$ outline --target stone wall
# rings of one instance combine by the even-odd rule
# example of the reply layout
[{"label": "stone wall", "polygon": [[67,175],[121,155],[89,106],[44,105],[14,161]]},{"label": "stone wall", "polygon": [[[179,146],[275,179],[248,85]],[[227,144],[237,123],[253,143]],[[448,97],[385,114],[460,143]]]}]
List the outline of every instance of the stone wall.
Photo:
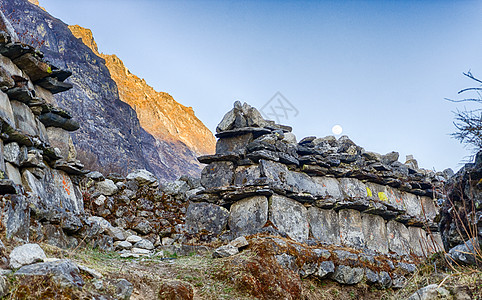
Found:
[{"label": "stone wall", "polygon": [[246,104],[236,102],[233,109],[225,115],[217,129],[216,155],[200,156],[199,161],[207,164],[202,173],[201,183],[205,189],[192,197],[186,215],[186,229],[192,234],[203,230],[235,237],[262,232],[276,232],[301,242],[319,242],[372,250],[385,254],[390,252],[400,255],[410,255],[423,256],[441,249],[441,238],[438,232],[438,219],[439,209],[435,200],[443,195],[441,189],[450,171],[436,173],[418,168],[416,160],[410,157],[406,163],[399,162],[397,151],[383,155],[366,151],[344,135],[338,139],[332,136],[323,138],[309,137],[297,142],[289,127],[264,120],[256,109]]},{"label": "stone wall", "polygon": [[[70,89],[72,85],[63,81],[72,73],[57,68],[43,59],[43,54],[30,46],[16,41],[14,33],[1,32],[0,34],[0,123],[1,127],[0,142],[0,193],[1,229],[5,230],[6,237],[27,240],[42,239],[48,230],[50,235],[60,232],[76,233],[82,226],[81,217],[84,211],[83,199],[78,184],[77,175],[83,174],[83,166],[76,158],[76,153],[68,131],[78,130],[79,126],[70,113],[58,107],[53,97],[54,94]],[[3,18],[2,23],[7,22]]]}]

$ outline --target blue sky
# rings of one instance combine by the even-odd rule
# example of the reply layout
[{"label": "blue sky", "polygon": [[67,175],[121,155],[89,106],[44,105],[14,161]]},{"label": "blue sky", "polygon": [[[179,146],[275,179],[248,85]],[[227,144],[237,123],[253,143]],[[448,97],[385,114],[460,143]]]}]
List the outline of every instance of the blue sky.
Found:
[{"label": "blue sky", "polygon": [[471,70],[474,75],[482,77],[482,1],[204,1],[40,0],[40,5],[68,24],[77,24],[91,29],[101,52],[118,55],[132,72],[145,80],[157,90],[170,93],[179,103],[193,107],[196,114],[212,131],[236,99],[261,108],[279,91],[299,112],[296,116],[290,111],[282,123],[292,126],[297,137],[330,135],[332,126],[338,123],[352,140],[367,150],[384,153],[394,150],[400,152],[403,163],[406,154],[413,154],[421,167],[440,170],[449,167],[459,169],[460,163],[470,152],[448,135],[454,131],[452,111],[465,106],[447,102],[444,98],[456,98],[458,90],[474,84],[461,73]]}]

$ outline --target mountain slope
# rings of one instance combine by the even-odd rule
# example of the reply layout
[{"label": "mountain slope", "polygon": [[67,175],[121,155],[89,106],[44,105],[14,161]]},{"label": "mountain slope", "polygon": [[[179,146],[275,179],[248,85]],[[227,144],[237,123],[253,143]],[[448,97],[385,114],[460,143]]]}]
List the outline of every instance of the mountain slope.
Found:
[{"label": "mountain slope", "polygon": [[136,112],[142,127],[156,138],[163,140],[167,140],[174,141],[179,140],[199,154],[210,154],[214,152],[215,144],[215,138],[209,130],[195,115],[191,107],[185,107],[174,100],[171,95],[163,92],[157,92],[142,79],[131,73],[124,65],[122,61],[115,55],[108,55],[98,52],[97,44],[93,38],[91,30],[82,27],[78,25],[73,25],[68,27],[75,36],[79,38],[100,57],[104,58],[113,80],[116,82],[119,92],[119,96],[121,100],[129,104]]},{"label": "mountain slope", "polygon": [[66,24],[50,15],[37,6],[25,0],[3,0],[3,8],[6,14],[12,19],[17,32],[28,32],[33,38],[45,42],[41,48],[46,58],[59,67],[70,70],[73,74],[68,80],[73,84],[75,88],[54,97],[60,106],[72,112],[81,125],[80,129],[72,134],[74,142],[84,158],[100,168],[126,172],[138,168],[146,168],[164,180],[173,179],[183,174],[198,175],[202,168],[196,159],[196,153],[180,140],[155,138],[142,128],[135,111],[127,104],[120,99],[117,86],[111,75],[104,59],[97,55],[79,39],[73,35]]}]

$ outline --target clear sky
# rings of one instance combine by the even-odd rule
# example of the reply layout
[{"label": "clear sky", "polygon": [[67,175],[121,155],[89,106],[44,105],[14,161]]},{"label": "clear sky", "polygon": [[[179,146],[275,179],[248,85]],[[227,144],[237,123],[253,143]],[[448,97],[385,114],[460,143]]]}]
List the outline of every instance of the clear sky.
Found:
[{"label": "clear sky", "polygon": [[197,116],[214,132],[216,125],[236,100],[245,101],[258,108],[273,109],[273,102],[265,105],[278,91],[292,105],[282,122],[293,127],[298,139],[311,135],[322,137],[331,134],[332,126],[339,124],[352,140],[367,150],[384,153],[394,150],[400,152],[403,163],[407,154],[413,154],[421,167],[440,170],[449,167],[458,170],[461,162],[470,152],[448,135],[454,131],[452,111],[464,106],[444,101],[445,97],[456,99],[458,90],[475,84],[461,74],[470,69],[474,75],[482,77],[482,1],[202,1],[106,0],[40,0],[40,5],[68,24],[77,24],[91,29],[101,52],[118,55],[132,72],[145,80],[157,90],[170,93],[179,103],[193,107]]}]

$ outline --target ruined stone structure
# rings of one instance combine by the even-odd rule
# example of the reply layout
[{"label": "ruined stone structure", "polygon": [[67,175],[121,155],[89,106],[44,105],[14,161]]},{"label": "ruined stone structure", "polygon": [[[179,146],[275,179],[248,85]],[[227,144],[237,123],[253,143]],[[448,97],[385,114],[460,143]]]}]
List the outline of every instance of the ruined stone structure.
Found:
[{"label": "ruined stone structure", "polygon": [[264,120],[255,108],[236,102],[233,110],[226,114],[217,129],[216,155],[200,156],[199,161],[207,164],[202,173],[201,182],[205,190],[192,197],[186,216],[186,228],[191,234],[205,230],[218,234],[227,229],[232,237],[263,232],[275,231],[301,242],[313,242],[346,246],[359,249],[368,249],[381,254],[395,253],[401,256],[424,256],[441,249],[441,238],[438,232],[438,209],[435,200],[443,195],[439,189],[447,178],[442,174],[419,169],[413,158],[404,164],[398,161],[398,153],[394,152],[383,155],[366,151],[354,143],[347,137],[306,138],[297,143],[289,127]]},{"label": "ruined stone structure", "polygon": [[[83,173],[83,166],[76,158],[76,154],[69,132],[79,128],[79,124],[74,120],[69,112],[58,108],[52,95],[69,89],[73,86],[65,81],[72,73],[57,68],[43,59],[43,54],[32,47],[16,41],[15,32],[0,32],[0,121],[1,125],[0,154],[0,192],[2,196],[0,201],[1,223],[7,238],[16,237],[24,240],[39,239],[48,232],[52,235],[59,231],[76,232],[82,227],[80,217],[84,210],[82,197],[75,176]],[[4,19],[2,28],[8,31],[9,25]]]}]

